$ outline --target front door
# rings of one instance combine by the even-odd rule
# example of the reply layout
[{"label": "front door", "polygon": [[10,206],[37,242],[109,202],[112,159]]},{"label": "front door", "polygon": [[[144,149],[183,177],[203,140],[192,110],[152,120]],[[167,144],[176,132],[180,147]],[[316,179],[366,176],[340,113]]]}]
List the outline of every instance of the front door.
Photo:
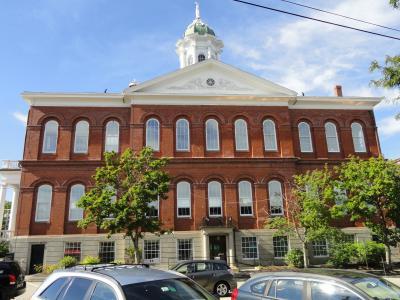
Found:
[{"label": "front door", "polygon": [[216,259],[227,260],[226,253],[226,236],[222,235],[220,236],[209,236],[210,257],[210,259]]},{"label": "front door", "polygon": [[45,245],[43,244],[37,244],[35,245],[31,245],[31,254],[30,261],[29,274],[34,274],[39,272],[39,270],[34,266],[43,266],[44,256]]}]

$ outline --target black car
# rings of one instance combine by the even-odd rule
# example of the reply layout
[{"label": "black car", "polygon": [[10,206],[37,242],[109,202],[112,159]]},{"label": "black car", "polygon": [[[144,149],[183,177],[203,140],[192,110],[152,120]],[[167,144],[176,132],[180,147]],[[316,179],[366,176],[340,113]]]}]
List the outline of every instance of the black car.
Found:
[{"label": "black car", "polygon": [[171,269],[187,276],[195,281],[209,291],[209,292],[214,293],[221,297],[228,295],[232,290],[236,288],[236,282],[234,278],[234,274],[232,270],[225,261],[221,260],[194,260],[190,261],[186,261],[179,263]]},{"label": "black car", "polygon": [[379,277],[367,273],[341,270],[317,269],[307,269],[300,272],[280,272],[260,273],[251,278],[243,284],[240,288],[235,290],[232,295],[232,300],[257,300],[268,299],[291,300],[400,300],[400,288],[393,284]]},{"label": "black car", "polygon": [[4,260],[6,261],[0,261],[0,300],[10,299],[20,295],[24,293],[26,289],[26,285],[24,273],[22,271],[19,265],[16,261],[10,261]]}]

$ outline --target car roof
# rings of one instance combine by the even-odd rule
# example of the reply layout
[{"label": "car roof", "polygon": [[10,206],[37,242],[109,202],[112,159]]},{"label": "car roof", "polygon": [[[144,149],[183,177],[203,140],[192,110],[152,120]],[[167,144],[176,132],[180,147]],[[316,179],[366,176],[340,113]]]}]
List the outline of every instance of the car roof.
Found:
[{"label": "car roof", "polygon": [[79,266],[67,269],[62,271],[72,272],[87,273],[98,274],[113,278],[122,285],[126,285],[152,281],[169,279],[184,278],[185,276],[176,272],[170,271],[164,271],[156,269],[151,269],[147,267],[143,266],[131,265],[118,265],[112,266],[106,265],[104,266],[96,266],[92,267],[88,266]]},{"label": "car roof", "polygon": [[176,265],[180,265],[188,263],[213,263],[226,264],[228,263],[224,260],[204,260],[198,259],[200,260],[190,260],[182,261],[176,264]]}]

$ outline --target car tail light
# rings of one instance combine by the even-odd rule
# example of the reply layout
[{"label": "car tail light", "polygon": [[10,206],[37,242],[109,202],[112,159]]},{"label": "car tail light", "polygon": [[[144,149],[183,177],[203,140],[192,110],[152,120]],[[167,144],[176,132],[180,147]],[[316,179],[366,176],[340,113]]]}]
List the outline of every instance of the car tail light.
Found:
[{"label": "car tail light", "polygon": [[237,288],[235,288],[232,293],[231,296],[231,300],[237,300],[238,294],[239,292]]},{"label": "car tail light", "polygon": [[15,285],[16,283],[16,276],[12,274],[10,274],[8,275],[9,279],[9,284],[11,285]]}]

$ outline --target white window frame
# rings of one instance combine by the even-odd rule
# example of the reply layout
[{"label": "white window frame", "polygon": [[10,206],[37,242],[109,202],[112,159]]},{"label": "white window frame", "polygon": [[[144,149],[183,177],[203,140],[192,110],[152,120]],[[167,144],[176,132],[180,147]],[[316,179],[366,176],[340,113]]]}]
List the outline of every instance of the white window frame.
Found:
[{"label": "white window frame", "polygon": [[150,209],[153,208],[157,209],[157,216],[152,216],[150,215],[149,217],[159,218],[160,210],[159,204],[160,205],[159,195],[158,198],[156,201],[152,201],[148,203],[148,206]]},{"label": "white window frame", "polygon": [[[190,125],[188,120],[184,118],[182,118],[176,121],[176,129],[175,127],[176,135],[176,151],[179,151],[186,152],[190,151]],[[186,144],[184,147],[181,147],[184,142],[180,143],[180,138],[182,138],[185,134]],[[186,132],[181,135],[179,133],[180,130],[185,131],[186,129]],[[180,129],[180,126],[184,126],[184,127]],[[181,124],[179,123],[183,124],[185,125],[179,125]]]},{"label": "white window frame", "polygon": [[[264,146],[264,150],[267,151],[277,151],[278,149],[277,140],[276,129],[276,125],[274,121],[270,119],[267,119],[263,121],[263,128]],[[273,146],[275,147],[269,147],[268,144],[268,140],[272,140],[274,145]],[[269,129],[271,129],[274,131],[272,132],[268,132]],[[268,127],[268,125],[270,125],[273,127],[269,128]]]},{"label": "white window frame", "polygon": [[[239,208],[240,216],[253,216],[254,212],[253,207],[253,195],[252,186],[251,182],[250,182],[246,180],[243,180],[238,183],[239,205]],[[245,195],[243,195],[243,189],[240,187],[244,184],[245,184],[249,186],[249,190],[250,194],[246,196],[251,196],[249,197],[241,197]],[[251,214],[243,214],[242,211],[242,207],[251,207]],[[245,205],[246,203],[242,200],[246,198],[249,199],[251,201],[251,205]]]},{"label": "white window frame", "polygon": [[[284,259],[287,254],[288,253],[290,249],[290,245],[289,238],[288,236],[273,236],[273,248],[274,258],[277,259]],[[285,255],[281,256],[276,256],[276,252],[282,252],[281,250],[284,246],[276,244],[274,243],[277,242],[278,242],[277,238],[286,238],[287,250]],[[280,248],[276,250],[276,248]]]},{"label": "white window frame", "polygon": [[[223,216],[223,212],[222,197],[223,199],[222,192],[222,184],[218,181],[213,180],[215,181],[210,181],[207,186],[208,196],[208,216],[211,217],[219,217]],[[219,197],[211,197],[210,192],[210,186],[212,186],[213,185],[218,186],[219,188]],[[219,214],[211,214],[211,208],[218,208],[219,207],[220,207],[221,213]],[[220,206],[213,206],[211,207],[211,201],[219,201]]]},{"label": "white window frame", "polygon": [[[256,236],[242,236],[241,239],[241,248],[242,260],[255,260],[259,259],[259,248],[258,237]],[[243,247],[243,243],[244,239],[251,239],[255,238],[256,246],[256,257],[251,258],[249,257],[244,257],[244,253],[243,249],[248,248],[250,249],[252,247]]]},{"label": "white window frame", "polygon": [[[205,124],[206,140],[206,150],[209,151],[220,151],[220,145],[219,126],[219,122],[215,119],[208,119]],[[210,138],[211,138],[209,135],[209,126],[214,126],[216,125],[215,131],[216,139],[216,147],[210,147],[209,137]],[[210,127],[210,130],[214,130],[214,128]]]},{"label": "white window frame", "polygon": [[[45,123],[44,130],[43,138],[42,153],[51,154],[55,154],[57,151],[58,141],[58,137],[59,125],[57,121],[53,120],[50,120]],[[48,141],[52,136],[50,135],[54,133],[55,137],[54,136],[55,142],[54,149],[49,149],[46,145]],[[54,128],[50,128],[53,124]]]},{"label": "white window frame", "polygon": [[[177,183],[176,188],[177,207],[177,217],[180,218],[191,218],[191,203],[192,199],[191,190],[191,184],[187,181],[181,181]],[[189,196],[188,198],[182,197],[180,199],[179,187],[183,185],[182,184],[188,185],[189,189]],[[189,208],[189,215],[180,215],[179,212],[179,208]],[[181,206],[179,202],[180,202],[180,200],[188,201],[189,202],[189,206]]]},{"label": "white window frame", "polygon": [[[269,201],[269,205],[270,215],[273,216],[283,216],[284,214],[284,204],[282,184],[280,181],[276,180],[272,180],[268,182],[268,189]],[[272,207],[271,202],[272,197],[275,197],[272,193],[271,185],[276,183],[279,184],[280,196],[281,204],[281,208],[282,212],[280,213],[272,213]],[[278,207],[277,205],[276,207]]]},{"label": "white window frame", "polygon": [[[113,261],[117,260],[116,259],[116,245],[115,241],[100,241],[98,245],[99,245],[98,254],[98,256],[101,260],[102,255],[99,254],[101,253],[113,253],[114,259]],[[110,245],[112,245],[113,251],[108,251],[101,252],[102,246],[102,245],[104,246],[109,250],[110,247],[111,249]]]},{"label": "white window frame", "polygon": [[[90,125],[88,124],[90,123],[85,120],[80,120],[82,121],[77,122],[75,126],[74,143],[74,153],[88,153],[89,137]],[[81,144],[85,147],[81,149],[77,149],[78,147],[78,143],[79,139],[81,139],[85,142]]]},{"label": "white window frame", "polygon": [[[353,145],[355,153],[366,153],[367,151],[365,137],[363,127],[359,122],[353,122],[351,125],[351,131],[353,143]],[[361,148],[358,147],[359,144],[357,142],[358,140],[362,142],[361,145],[360,143]],[[356,134],[358,133],[354,131],[358,129],[359,135]]]},{"label": "white window frame", "polygon": [[[120,125],[118,121],[114,120],[111,120],[106,123],[105,138],[105,152],[109,152],[113,151],[115,152],[119,152],[119,148],[120,130]],[[116,125],[118,130],[118,133],[115,135],[111,135],[109,131],[110,129],[109,125],[110,126],[114,126],[112,125]],[[111,144],[109,141],[110,139],[113,140],[115,139],[118,142],[115,144]]]},{"label": "white window frame", "polygon": [[[194,255],[193,238],[178,238],[176,244],[177,254],[177,261],[180,262],[180,261],[193,260],[194,256]],[[179,243],[180,241],[185,242],[190,241],[190,247],[191,257],[188,259],[181,260],[179,255],[179,251],[182,250],[187,250],[185,249],[180,249],[179,247]]]},{"label": "white window frame", "polygon": [[[161,259],[161,244],[160,239],[144,239],[143,242],[143,253],[142,257],[144,262],[147,263],[159,263]],[[154,243],[158,244],[158,250],[154,250],[152,249],[148,251],[151,251],[158,254],[158,257],[149,259],[146,259],[146,247],[147,243]]]},{"label": "white window frame", "polygon": [[[82,246],[81,242],[75,242],[77,241],[69,242],[71,241],[68,241],[64,242],[64,257],[67,256],[71,256],[76,258],[77,255],[65,253],[66,251],[66,249],[74,250],[78,250],[79,248],[79,259],[76,260],[79,262],[80,262],[82,257]],[[69,247],[66,246],[68,245]]]},{"label": "white window frame", "polygon": [[[298,124],[298,128],[300,147],[300,151],[303,153],[312,153],[313,151],[313,145],[311,133],[310,125],[306,122],[303,121]],[[304,139],[305,141],[305,139],[309,140],[306,142],[309,143],[310,147],[310,149],[305,149]],[[307,133],[306,135],[302,135],[302,131],[301,127],[303,126],[307,126],[303,129],[306,129]]]},{"label": "white window frame", "polygon": [[[73,194],[73,189],[77,188],[81,188],[83,189],[83,193],[81,197],[85,194],[85,186],[82,184],[75,184],[70,187],[69,200],[69,215],[68,220],[71,221],[78,221],[82,219],[83,217],[83,209],[78,207],[76,207],[76,203],[79,199],[74,199],[72,198]],[[73,208],[74,210],[80,211],[80,215],[82,215],[78,218],[72,218],[71,216]],[[73,207],[74,205],[75,207]]]},{"label": "white window frame", "polygon": [[243,119],[237,119],[234,124],[235,136],[235,150],[238,151],[249,151],[249,146],[248,129],[247,122]]},{"label": "white window frame", "polygon": [[[325,128],[325,135],[326,139],[327,151],[330,153],[338,153],[340,152],[340,148],[338,136],[337,128],[335,123],[331,122],[326,122],[324,126]],[[328,149],[330,148],[330,140],[333,144],[332,145],[332,150]],[[329,131],[332,130],[332,132]]]},{"label": "white window frame", "polygon": [[[42,184],[44,185],[40,185],[37,190],[36,201],[35,221],[36,222],[50,222],[51,214],[51,210],[53,193],[53,189],[51,185],[47,184]],[[47,217],[45,218],[39,219],[38,215],[39,209],[40,206],[43,205],[43,204],[48,206]],[[41,201],[41,195],[40,195],[44,188],[50,188],[50,199],[44,199],[47,201]]]},{"label": "white window frame", "polygon": [[[151,118],[146,121],[146,147],[150,147],[151,148],[155,151],[159,151],[160,149],[160,122],[155,118]],[[157,126],[153,126],[149,123],[153,122]],[[154,140],[150,139],[154,138]]]},{"label": "white window frame", "polygon": [[[326,239],[322,239],[320,240],[312,241],[312,256],[315,257],[321,257],[319,258],[329,257],[329,245],[327,240]],[[326,254],[320,255],[322,254],[315,254],[316,249],[314,248],[316,247],[326,247]],[[319,242],[323,242],[321,241],[325,241],[325,244],[323,245]],[[320,251],[319,249],[318,251]]]}]

